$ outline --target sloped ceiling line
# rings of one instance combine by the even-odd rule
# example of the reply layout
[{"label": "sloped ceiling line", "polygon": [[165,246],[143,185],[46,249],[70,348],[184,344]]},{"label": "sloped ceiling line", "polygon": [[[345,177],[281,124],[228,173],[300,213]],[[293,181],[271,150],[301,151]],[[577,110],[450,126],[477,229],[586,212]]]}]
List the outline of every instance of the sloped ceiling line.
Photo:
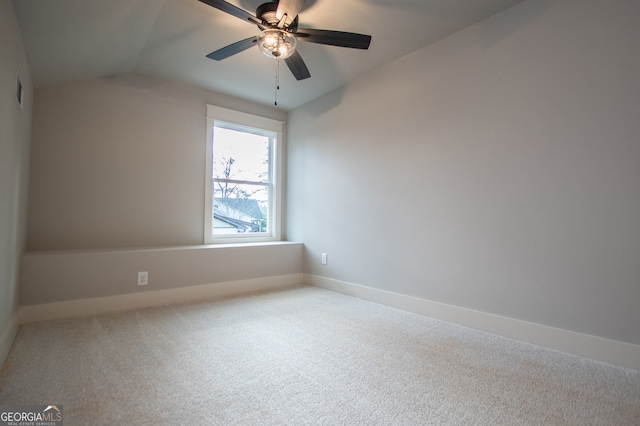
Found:
[{"label": "sloped ceiling line", "polygon": [[[218,62],[206,58],[207,54],[229,44],[256,34],[258,29],[196,0],[13,0],[35,86],[42,86],[135,71],[169,79],[268,105],[273,105],[273,68],[255,48]],[[346,2],[338,0],[309,0],[299,15],[305,27],[347,31],[373,35],[371,49],[364,51],[300,42],[299,49],[311,73],[311,79],[297,81],[287,72],[281,73],[281,90],[278,95],[278,106],[286,110],[294,108],[344,85],[357,77],[470,25],[515,5],[523,0],[358,0]],[[251,13],[263,0],[227,0]]]}]

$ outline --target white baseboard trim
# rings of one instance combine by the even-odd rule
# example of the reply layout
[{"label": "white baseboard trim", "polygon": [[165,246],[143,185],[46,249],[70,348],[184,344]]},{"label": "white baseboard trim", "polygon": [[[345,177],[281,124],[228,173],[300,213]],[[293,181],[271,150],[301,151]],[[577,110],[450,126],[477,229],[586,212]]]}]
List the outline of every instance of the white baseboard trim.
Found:
[{"label": "white baseboard trim", "polygon": [[310,274],[304,274],[304,283],[359,298],[472,328],[592,359],[640,371],[640,345],[617,341],[529,322],[409,296]]},{"label": "white baseboard trim", "polygon": [[0,335],[0,368],[3,366],[11,349],[19,328],[19,315],[18,310],[11,315],[8,323]]},{"label": "white baseboard trim", "polygon": [[65,301],[44,304],[24,306],[20,307],[20,323],[27,323],[74,317],[101,314],[111,312],[182,303],[193,302],[222,297],[238,295],[254,292],[283,288],[303,283],[303,273],[216,283],[170,289],[151,291],[94,298]]}]

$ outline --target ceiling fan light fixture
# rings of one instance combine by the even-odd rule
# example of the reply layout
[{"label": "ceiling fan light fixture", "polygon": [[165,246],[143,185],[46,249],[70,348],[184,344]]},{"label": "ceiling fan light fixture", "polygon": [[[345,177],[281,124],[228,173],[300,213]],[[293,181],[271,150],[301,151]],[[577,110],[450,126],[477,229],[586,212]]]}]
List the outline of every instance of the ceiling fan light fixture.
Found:
[{"label": "ceiling fan light fixture", "polygon": [[339,31],[305,28],[300,28],[298,24],[299,18],[298,14],[309,0],[272,0],[258,6],[254,15],[224,0],[200,0],[201,2],[246,22],[255,25],[261,30],[262,34],[247,38],[221,48],[207,55],[208,58],[218,61],[222,60],[251,48],[257,44],[264,55],[272,59],[286,59],[285,63],[297,81],[311,77],[308,69],[300,54],[295,50],[298,38],[304,42],[357,49],[367,50],[371,42],[371,36],[363,34]]},{"label": "ceiling fan light fixture", "polygon": [[270,29],[264,31],[262,36],[258,38],[258,45],[262,53],[266,56],[273,59],[285,59],[289,57],[294,53],[297,43],[296,38],[288,32],[276,29]]}]

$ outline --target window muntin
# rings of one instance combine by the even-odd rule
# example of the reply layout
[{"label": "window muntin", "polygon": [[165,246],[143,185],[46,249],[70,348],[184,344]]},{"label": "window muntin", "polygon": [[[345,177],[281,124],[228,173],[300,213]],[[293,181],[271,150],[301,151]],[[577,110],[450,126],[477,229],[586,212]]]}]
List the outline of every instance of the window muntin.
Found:
[{"label": "window muntin", "polygon": [[205,228],[204,243],[231,242],[271,241],[280,239],[280,168],[279,147],[282,137],[282,122],[235,111],[208,105],[207,158],[207,192],[205,198]]}]

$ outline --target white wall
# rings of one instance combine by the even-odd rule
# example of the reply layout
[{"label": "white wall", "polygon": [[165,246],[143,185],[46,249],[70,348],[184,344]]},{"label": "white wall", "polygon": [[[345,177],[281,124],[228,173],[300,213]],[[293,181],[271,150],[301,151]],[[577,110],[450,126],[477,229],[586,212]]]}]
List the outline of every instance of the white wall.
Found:
[{"label": "white wall", "polygon": [[[99,306],[98,298],[121,296],[112,308],[123,308],[147,293],[280,276],[286,281],[302,272],[302,245],[254,245],[232,248],[202,247],[204,219],[206,103],[286,121],[287,112],[203,90],[139,74],[126,74],[40,88],[36,88],[33,123],[27,252],[21,264],[20,304],[35,312],[49,309],[48,304],[75,301],[74,305]],[[138,271],[149,271],[149,286],[137,287]],[[223,291],[212,285],[210,295],[230,294],[225,285]],[[251,282],[246,288],[260,288],[260,282]],[[73,312],[89,312],[81,307]]]},{"label": "white wall", "polygon": [[[305,243],[305,273],[632,344],[640,344],[640,94],[640,2],[625,0],[529,0],[489,19],[383,67],[334,92],[289,112],[288,237]],[[321,252],[329,253],[329,265],[321,266]]]},{"label": "white wall", "polygon": [[[23,321],[39,320],[112,311],[188,301],[199,301],[206,298],[234,295],[250,291],[262,290],[302,283],[302,259],[303,245],[299,243],[274,242],[227,246],[221,245],[169,247],[165,248],[40,252],[28,252],[22,257],[21,268],[20,293],[21,317]],[[147,285],[137,286],[138,272],[148,272]]]},{"label": "white wall", "polygon": [[286,112],[207,91],[138,74],[126,74],[117,76],[37,88],[35,95],[28,237],[28,250],[92,249],[203,244],[206,116],[206,103],[212,104],[286,121]]},{"label": "white wall", "polygon": [[[0,0],[0,365],[2,365],[17,332],[18,286],[18,273],[19,259],[25,245],[26,208],[29,165],[29,149],[32,103],[32,86],[30,72],[12,2],[8,0]],[[16,75],[18,71],[24,90],[24,101],[22,110],[16,102]]]}]

